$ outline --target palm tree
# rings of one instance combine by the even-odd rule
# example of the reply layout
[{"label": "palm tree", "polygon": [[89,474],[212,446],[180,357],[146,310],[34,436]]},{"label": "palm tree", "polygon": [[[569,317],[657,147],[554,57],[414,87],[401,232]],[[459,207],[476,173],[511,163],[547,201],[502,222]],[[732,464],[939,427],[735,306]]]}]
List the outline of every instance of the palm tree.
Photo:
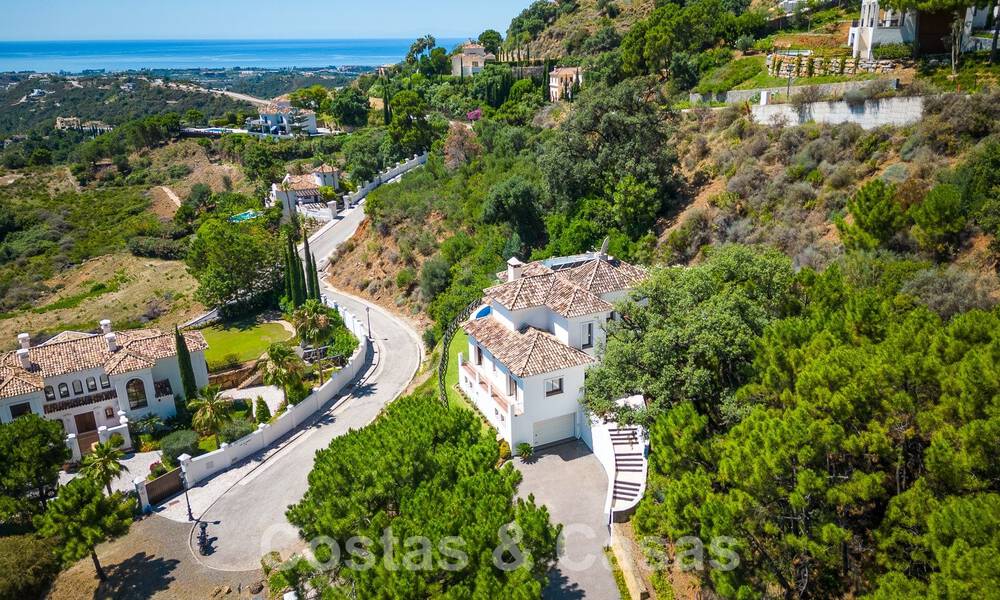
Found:
[{"label": "palm tree", "polygon": [[[290,319],[297,333],[302,341],[316,347],[322,342],[328,339],[332,332],[332,325],[329,310],[317,300],[309,300],[291,315]],[[323,383],[323,373],[321,361],[322,357],[318,357],[320,385]]]},{"label": "palm tree", "polygon": [[128,472],[128,468],[120,462],[125,454],[119,448],[120,444],[114,444],[110,441],[95,444],[92,452],[82,459],[81,473],[105,486],[109,496],[113,494],[110,483],[124,472]]},{"label": "palm tree", "polygon": [[203,433],[211,433],[215,435],[216,445],[220,445],[219,433],[223,425],[231,419],[229,412],[232,408],[229,400],[222,396],[219,386],[207,386],[201,390],[198,398],[189,404],[189,408],[192,412],[192,426]]},{"label": "palm tree", "polygon": [[301,378],[303,370],[303,364],[301,359],[289,346],[279,343],[274,343],[269,346],[261,366],[263,383],[280,387],[286,404],[288,400],[287,393],[287,387]]}]

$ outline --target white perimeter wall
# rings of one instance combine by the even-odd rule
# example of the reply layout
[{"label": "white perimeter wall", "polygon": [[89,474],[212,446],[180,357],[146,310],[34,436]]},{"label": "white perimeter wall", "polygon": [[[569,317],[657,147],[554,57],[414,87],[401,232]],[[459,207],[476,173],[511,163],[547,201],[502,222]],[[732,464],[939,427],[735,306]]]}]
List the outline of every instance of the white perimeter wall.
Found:
[{"label": "white perimeter wall", "polygon": [[344,367],[332,375],[328,381],[318,388],[299,404],[291,406],[271,423],[260,425],[257,431],[217,450],[194,458],[182,465],[187,486],[191,486],[214,474],[227,469],[234,464],[270,446],[318,413],[324,405],[332,399],[361,372],[367,362],[370,352],[370,341],[366,338],[367,329],[354,315],[338,307],[346,326],[359,339],[359,345]]}]

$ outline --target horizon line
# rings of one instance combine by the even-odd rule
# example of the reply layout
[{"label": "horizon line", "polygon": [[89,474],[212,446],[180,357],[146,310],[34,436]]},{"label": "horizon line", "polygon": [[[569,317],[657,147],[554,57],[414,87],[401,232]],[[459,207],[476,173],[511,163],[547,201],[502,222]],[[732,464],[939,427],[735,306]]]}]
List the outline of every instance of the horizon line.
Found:
[{"label": "horizon line", "polygon": [[[157,38],[91,38],[69,39],[38,39],[0,40],[0,44],[11,43],[50,43],[54,42],[67,43],[92,42],[181,42],[204,41],[399,41],[414,40],[422,36],[368,37],[340,37],[318,38],[309,37],[297,38],[286,38],[252,37],[248,38],[228,37]],[[459,39],[466,38],[473,39],[474,36],[448,34],[450,35],[435,35],[435,39]]]}]

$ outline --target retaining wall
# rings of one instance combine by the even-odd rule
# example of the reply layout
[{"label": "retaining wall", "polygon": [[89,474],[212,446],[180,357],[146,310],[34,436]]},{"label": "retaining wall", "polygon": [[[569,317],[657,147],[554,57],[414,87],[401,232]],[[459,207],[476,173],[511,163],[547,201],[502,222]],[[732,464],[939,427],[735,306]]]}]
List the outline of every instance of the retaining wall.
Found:
[{"label": "retaining wall", "polygon": [[180,461],[185,476],[185,483],[189,487],[219,472],[227,469],[246,458],[269,447],[311,418],[336,396],[361,372],[367,362],[371,349],[371,343],[367,336],[367,329],[356,317],[341,307],[337,307],[347,327],[359,340],[358,347],[342,369],[333,374],[328,381],[318,388],[299,404],[291,406],[269,424],[261,424],[256,431],[230,444],[223,444],[220,449],[197,457]]},{"label": "retaining wall", "polygon": [[754,120],[760,123],[772,125],[777,124],[799,125],[810,121],[824,124],[855,123],[866,129],[872,129],[885,125],[903,126],[918,121],[922,117],[924,97],[898,97],[867,101],[862,104],[850,104],[846,102],[820,102],[807,104],[799,108],[786,104],[755,105],[751,107]]},{"label": "retaining wall", "polygon": [[385,183],[413,169],[426,163],[429,154],[425,152],[421,155],[416,155],[407,161],[398,163],[394,166],[380,173],[371,182],[366,182],[353,193],[345,195],[343,198],[346,206],[353,206],[362,200],[373,190]]},{"label": "retaining wall", "polygon": [[816,88],[822,96],[838,95],[851,90],[860,89],[876,81],[882,81],[890,89],[898,89],[899,80],[893,79],[854,81],[812,85],[787,86],[744,90],[731,90],[725,93],[713,94],[690,93],[689,99],[692,104],[703,102],[723,102],[732,104],[759,99],[765,92],[770,96],[786,96],[789,92],[792,97],[808,88]]}]

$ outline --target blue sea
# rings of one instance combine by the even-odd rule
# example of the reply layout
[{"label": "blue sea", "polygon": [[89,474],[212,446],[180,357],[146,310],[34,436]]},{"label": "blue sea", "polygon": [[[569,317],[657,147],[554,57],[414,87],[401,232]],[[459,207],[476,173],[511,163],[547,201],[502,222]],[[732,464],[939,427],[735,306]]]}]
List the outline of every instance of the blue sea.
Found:
[{"label": "blue sea", "polygon": [[[76,73],[86,70],[124,71],[145,69],[222,68],[244,67],[275,68],[312,68],[350,65],[371,66],[398,62],[404,58],[413,39],[342,39],[338,40],[147,40],[81,41],[0,41],[0,71],[23,71]],[[450,49],[462,40],[456,39],[439,39],[438,44]]]}]

